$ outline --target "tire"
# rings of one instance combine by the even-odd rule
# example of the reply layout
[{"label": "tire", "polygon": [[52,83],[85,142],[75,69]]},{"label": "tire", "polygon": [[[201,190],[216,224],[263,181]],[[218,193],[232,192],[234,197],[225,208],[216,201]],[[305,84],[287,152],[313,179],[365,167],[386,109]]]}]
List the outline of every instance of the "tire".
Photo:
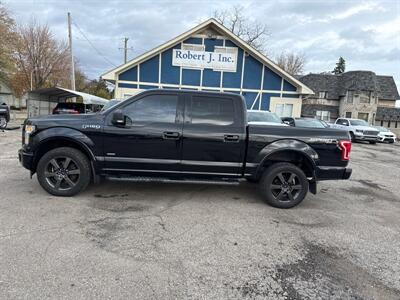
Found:
[{"label": "tire", "polygon": [[351,142],[355,142],[355,136],[353,132],[350,132]]},{"label": "tire", "polygon": [[6,117],[2,116],[0,116],[0,129],[5,129],[7,126],[7,121]]},{"label": "tire", "polygon": [[376,141],[369,141],[369,144],[376,144]]},{"label": "tire", "polygon": [[279,208],[290,208],[295,206],[302,202],[308,192],[309,184],[306,176],[302,170],[296,166],[290,163],[276,163],[267,168],[262,175],[259,185],[261,193],[265,201],[271,206]]},{"label": "tire", "polygon": [[48,193],[57,196],[65,196],[69,197],[77,194],[85,189],[91,181],[91,169],[89,160],[82,152],[76,149],[68,147],[60,147],[47,152],[39,161],[37,168],[37,177],[40,184]]}]

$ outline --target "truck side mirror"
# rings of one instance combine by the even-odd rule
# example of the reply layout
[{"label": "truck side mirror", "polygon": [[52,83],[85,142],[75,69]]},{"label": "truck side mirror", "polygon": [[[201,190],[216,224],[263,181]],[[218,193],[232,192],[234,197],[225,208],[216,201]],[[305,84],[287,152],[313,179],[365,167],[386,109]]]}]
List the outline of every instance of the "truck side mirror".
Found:
[{"label": "truck side mirror", "polygon": [[125,126],[126,124],[126,119],[124,115],[120,109],[117,109],[117,110],[113,112],[112,119],[112,123],[117,126]]}]

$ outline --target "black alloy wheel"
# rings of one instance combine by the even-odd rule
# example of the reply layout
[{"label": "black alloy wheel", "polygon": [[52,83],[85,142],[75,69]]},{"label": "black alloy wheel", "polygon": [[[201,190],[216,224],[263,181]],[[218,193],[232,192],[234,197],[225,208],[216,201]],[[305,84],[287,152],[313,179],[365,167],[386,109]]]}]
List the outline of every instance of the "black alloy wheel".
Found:
[{"label": "black alloy wheel", "polygon": [[279,172],[272,181],[272,183],[270,187],[273,195],[277,201],[296,201],[300,195],[303,188],[303,186],[301,185],[299,177],[294,173],[290,172]]},{"label": "black alloy wheel", "polygon": [[88,186],[91,180],[91,170],[90,163],[86,155],[77,149],[68,147],[60,147],[51,150],[40,158],[37,168],[37,175],[40,185],[48,192],[53,195],[60,196],[72,196],[77,194]]},{"label": "black alloy wheel", "polygon": [[62,156],[64,157],[56,157],[50,160],[47,164],[45,168],[45,175],[47,183],[53,188],[60,190],[67,190],[71,189],[76,186],[79,181],[80,174],[81,172],[79,168],[77,163],[69,157]]},{"label": "black alloy wheel", "polygon": [[272,206],[280,208],[290,208],[295,206],[302,202],[308,192],[309,184],[307,177],[301,169],[295,165],[290,163],[275,163],[267,168],[264,172],[260,181],[259,186],[262,194],[266,202]]},{"label": "black alloy wheel", "polygon": [[0,129],[5,129],[7,126],[7,121],[6,117],[2,116],[0,116]]}]

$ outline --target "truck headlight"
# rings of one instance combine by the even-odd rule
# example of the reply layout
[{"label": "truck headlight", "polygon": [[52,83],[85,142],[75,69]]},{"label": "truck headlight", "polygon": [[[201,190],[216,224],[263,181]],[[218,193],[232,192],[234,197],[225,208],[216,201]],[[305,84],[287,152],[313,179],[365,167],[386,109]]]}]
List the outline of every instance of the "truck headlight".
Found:
[{"label": "truck headlight", "polygon": [[363,130],[356,129],[356,132],[361,133],[363,133]]},{"label": "truck headlight", "polygon": [[36,126],[34,125],[25,125],[25,144],[29,144],[29,138],[32,133],[36,130]]}]

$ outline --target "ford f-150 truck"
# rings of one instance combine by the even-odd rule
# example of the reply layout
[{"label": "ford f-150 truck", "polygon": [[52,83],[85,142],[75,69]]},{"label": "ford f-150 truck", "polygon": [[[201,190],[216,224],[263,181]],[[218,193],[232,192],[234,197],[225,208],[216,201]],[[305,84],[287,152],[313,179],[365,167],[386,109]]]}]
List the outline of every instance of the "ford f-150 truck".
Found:
[{"label": "ford f-150 truck", "polygon": [[293,207],[301,202],[309,191],[316,194],[316,181],[334,179],[349,179],[352,170],[347,167],[351,145],[349,132],[331,129],[298,128],[262,125],[248,125],[245,100],[239,94],[168,90],[147,90],[98,114],[44,116],[27,119],[24,123],[22,138],[22,147],[19,151],[19,158],[23,166],[31,171],[31,177],[35,172],[41,186],[49,193],[59,196],[73,196],[87,187],[90,182],[97,182],[102,178],[122,181],[149,181],[232,184],[236,184],[245,179],[252,182],[258,182],[262,196],[272,206],[283,208]]}]

